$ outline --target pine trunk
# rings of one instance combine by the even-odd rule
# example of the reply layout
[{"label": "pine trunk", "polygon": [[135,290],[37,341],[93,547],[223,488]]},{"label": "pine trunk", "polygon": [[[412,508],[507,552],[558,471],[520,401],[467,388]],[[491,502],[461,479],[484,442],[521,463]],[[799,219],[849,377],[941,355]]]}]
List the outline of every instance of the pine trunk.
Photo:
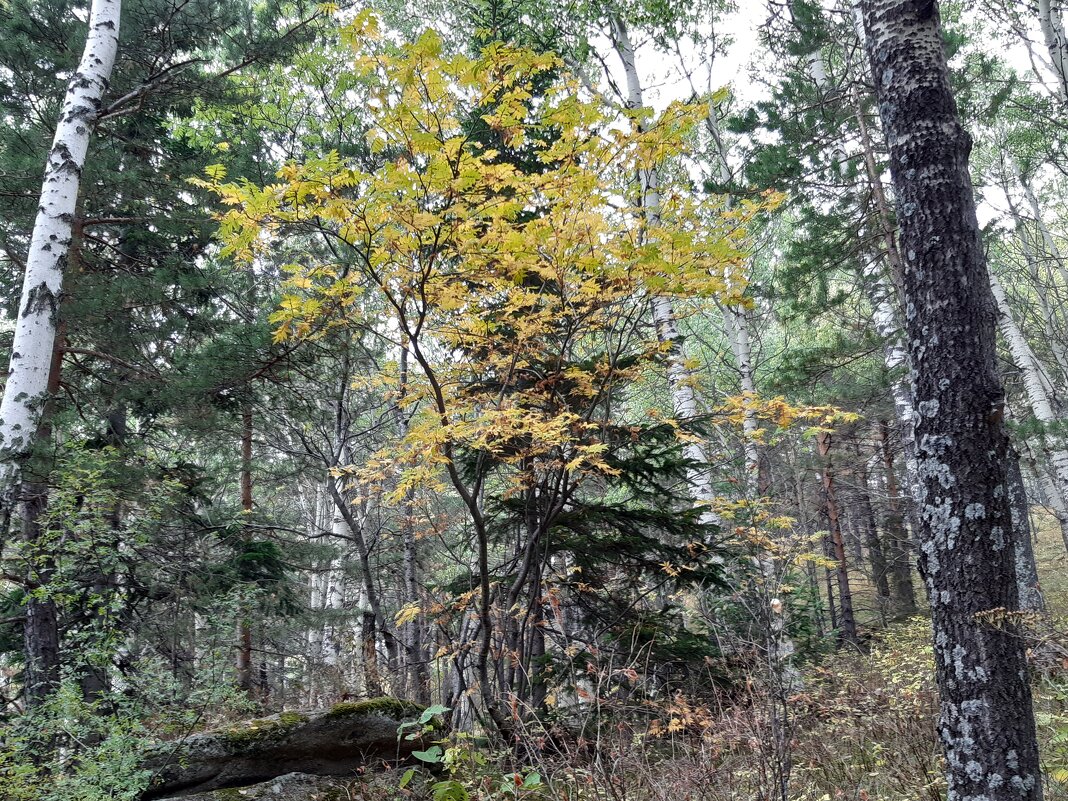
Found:
[{"label": "pine trunk", "polygon": [[1007,460],[1014,459],[1003,420],[1004,393],[996,370],[995,317],[967,162],[972,142],[960,124],[951,89],[935,0],[862,0],[868,53],[888,147],[900,227],[906,326],[911,367],[920,494],[917,500],[922,560],[930,598],[941,709],[940,733],[945,751],[949,799],[982,798],[992,801],[1034,801],[1043,797],[1024,643],[1011,618],[995,623],[983,616],[1018,607]]},{"label": "pine trunk", "polygon": [[[251,407],[246,406],[241,412],[241,462],[239,482],[242,512],[247,516],[251,514],[253,507],[252,484],[252,458],[253,424]],[[237,637],[238,641],[235,667],[238,688],[245,693],[251,692],[253,686],[252,667],[252,634],[250,616],[250,610],[242,608],[239,612]],[[251,539],[246,528],[243,536],[246,543]]]}]

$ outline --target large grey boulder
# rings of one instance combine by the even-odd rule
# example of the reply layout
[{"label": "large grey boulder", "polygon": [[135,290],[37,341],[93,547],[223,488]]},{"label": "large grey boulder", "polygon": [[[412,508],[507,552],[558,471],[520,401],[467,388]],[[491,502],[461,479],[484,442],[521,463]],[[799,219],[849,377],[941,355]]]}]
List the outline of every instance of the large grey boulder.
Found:
[{"label": "large grey boulder", "polygon": [[403,722],[417,719],[423,710],[417,705],[390,698],[381,698],[364,701],[340,703],[329,710],[310,712],[285,712],[219,730],[194,735],[173,743],[165,743],[155,749],[144,764],[155,773],[149,788],[142,796],[143,801],[208,793],[212,791],[246,787],[271,781],[287,774],[351,777],[361,768],[371,768],[408,757],[420,743],[398,738],[398,726]]}]

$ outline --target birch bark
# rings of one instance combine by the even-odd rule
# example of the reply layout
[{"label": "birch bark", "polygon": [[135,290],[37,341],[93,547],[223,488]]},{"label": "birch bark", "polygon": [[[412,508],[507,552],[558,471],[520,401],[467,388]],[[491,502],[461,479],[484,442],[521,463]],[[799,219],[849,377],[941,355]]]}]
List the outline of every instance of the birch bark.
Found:
[{"label": "birch bark", "polygon": [[45,169],[39,208],[34,224],[16,321],[12,351],[0,408],[0,512],[13,506],[22,461],[29,455],[48,395],[47,385],[57,326],[64,269],[70,244],[81,175],[92,130],[102,105],[117,53],[121,0],[93,0],[90,11],[88,34],[81,61],[70,78]]},{"label": "birch bark", "polygon": [[[659,342],[667,348],[667,379],[672,398],[673,412],[680,421],[692,420],[700,416],[701,410],[695,387],[695,377],[687,362],[683,338],[679,330],[674,305],[669,297],[659,296],[653,298],[650,305]],[[643,87],[638,73],[635,52],[626,24],[621,16],[613,14],[608,18],[612,44],[622,64],[626,80],[627,94],[626,101],[628,109],[636,111],[644,107]],[[698,442],[688,442],[684,448],[684,454],[695,466],[687,470],[687,478],[694,503],[707,506],[716,496],[705,446]],[[659,225],[661,213],[659,172],[653,168],[639,170],[640,205],[649,226]],[[702,515],[702,523],[719,523],[718,517],[707,507]]]},{"label": "birch bark", "polygon": [[[1040,362],[1014,318],[1004,289],[997,277],[991,274],[990,279],[991,288],[998,311],[998,321],[1014,362],[1022,373],[1025,390],[1034,416],[1038,421],[1047,426],[1058,423],[1060,419],[1054,408],[1052,397],[1055,387],[1044,365]],[[1042,440],[1052,470],[1057,492],[1064,506],[1068,508],[1068,451],[1044,434]]]},{"label": "birch bark", "polygon": [[1050,64],[1056,76],[1058,93],[1062,101],[1068,100],[1068,39],[1066,35],[1064,17],[1064,6],[1062,0],[1038,0],[1037,10],[1044,41],[1049,54]]}]

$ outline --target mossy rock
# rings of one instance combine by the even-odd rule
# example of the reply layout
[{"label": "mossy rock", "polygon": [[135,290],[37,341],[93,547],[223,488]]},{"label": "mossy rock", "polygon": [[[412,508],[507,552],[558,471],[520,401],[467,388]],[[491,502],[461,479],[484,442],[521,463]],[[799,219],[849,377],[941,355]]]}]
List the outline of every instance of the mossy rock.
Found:
[{"label": "mossy rock", "polygon": [[[141,797],[145,800],[200,794],[211,801],[234,801],[254,797],[244,793],[244,787],[263,784],[286,774],[351,777],[367,765],[403,761],[424,744],[397,736],[401,724],[419,718],[425,708],[393,697],[341,703],[328,710],[309,712],[289,711],[189,737],[180,742],[160,744],[144,764],[157,776],[151,788]],[[229,792],[229,796],[206,796],[208,792]]]},{"label": "mossy rock", "polygon": [[280,739],[292,729],[308,722],[309,718],[305,715],[295,712],[283,712],[275,716],[268,718],[249,721],[226,729],[222,734],[228,741],[236,745],[245,745]]},{"label": "mossy rock", "polygon": [[347,701],[336,704],[326,713],[328,717],[340,717],[366,715],[381,715],[392,719],[404,721],[418,718],[425,708],[412,702],[388,697],[379,697],[360,701]]}]

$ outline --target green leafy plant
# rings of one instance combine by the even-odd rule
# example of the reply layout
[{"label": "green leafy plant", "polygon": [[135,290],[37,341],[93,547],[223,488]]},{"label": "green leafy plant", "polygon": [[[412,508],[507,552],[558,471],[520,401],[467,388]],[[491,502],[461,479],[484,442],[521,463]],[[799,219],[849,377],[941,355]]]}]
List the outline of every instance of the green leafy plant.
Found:
[{"label": "green leafy plant", "polygon": [[[398,788],[405,791],[421,773],[436,778],[443,769],[448,776],[429,785],[432,801],[471,801],[475,799],[529,799],[537,797],[544,788],[541,774],[532,768],[525,768],[518,772],[502,770],[494,754],[481,746],[479,739],[467,732],[456,732],[447,738],[435,740],[427,749],[413,751],[411,755],[421,763],[420,767],[409,768],[402,776]],[[403,723],[398,728],[398,739],[412,741],[426,737],[437,730],[435,717],[450,711],[447,707],[436,705],[427,708],[417,720]]]}]

